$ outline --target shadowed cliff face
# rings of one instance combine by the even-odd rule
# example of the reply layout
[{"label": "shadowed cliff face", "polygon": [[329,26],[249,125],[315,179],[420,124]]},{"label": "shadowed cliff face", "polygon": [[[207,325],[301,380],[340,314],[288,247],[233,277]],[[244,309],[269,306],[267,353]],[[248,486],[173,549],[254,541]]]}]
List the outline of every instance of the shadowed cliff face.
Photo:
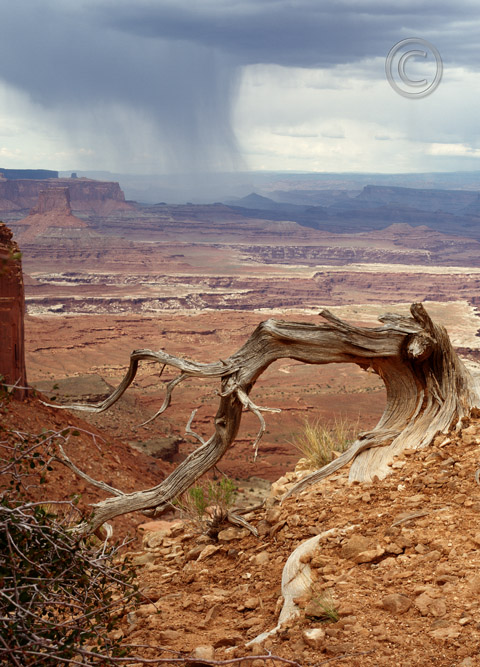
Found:
[{"label": "shadowed cliff face", "polygon": [[71,213],[70,192],[68,187],[50,187],[45,190],[41,190],[39,193],[38,201],[35,207],[31,210],[30,214],[43,214],[55,210],[59,213],[70,215]]},{"label": "shadowed cliff face", "polygon": [[71,207],[74,211],[79,211],[99,215],[104,215],[117,210],[129,209],[130,205],[125,202],[124,194],[118,183],[112,182],[95,181],[88,179],[60,179],[32,180],[22,179],[24,180],[0,180],[0,215],[16,211],[27,211],[37,206],[39,196],[41,191],[62,188],[68,188]]},{"label": "shadowed cliff face", "polygon": [[16,222],[23,227],[17,228],[17,232],[25,226],[27,230],[19,232],[22,244],[48,233],[53,228],[70,228],[77,229],[85,228],[87,225],[84,221],[72,214],[70,202],[70,192],[68,187],[51,186],[39,192],[38,201],[35,207],[32,208],[28,216]]},{"label": "shadowed cliff face", "polygon": [[[24,346],[24,290],[21,264],[18,246],[13,240],[11,231],[2,223],[0,223],[0,374],[6,384],[17,384],[22,387],[26,387],[26,376]],[[22,399],[27,395],[25,389],[20,389],[15,391],[15,397]]]}]

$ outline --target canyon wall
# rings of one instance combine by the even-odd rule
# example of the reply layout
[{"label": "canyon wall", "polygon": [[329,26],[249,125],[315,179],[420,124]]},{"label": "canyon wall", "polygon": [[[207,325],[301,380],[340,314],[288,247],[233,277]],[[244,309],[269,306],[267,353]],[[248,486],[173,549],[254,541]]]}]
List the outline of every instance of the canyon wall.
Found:
[{"label": "canyon wall", "polygon": [[[92,272],[67,272],[35,275],[35,279],[28,278],[27,308],[30,314],[60,313],[65,314],[107,314],[134,313],[142,315],[154,312],[210,309],[251,311],[266,308],[316,308],[342,305],[408,303],[419,301],[432,301],[443,302],[464,301],[474,306],[479,304],[480,273],[432,273],[332,270],[325,269],[310,275],[269,275],[260,273],[256,276],[135,274],[131,272],[127,275],[104,272],[99,276]],[[105,266],[100,254],[96,259],[99,265]]]},{"label": "canyon wall", "polygon": [[68,229],[74,229],[78,230],[87,227],[87,223],[81,219],[72,214],[70,202],[70,191],[68,187],[51,186],[39,192],[37,204],[31,210],[28,216],[18,221],[11,223],[16,233],[20,234],[22,245],[26,242],[30,242],[40,236],[51,233],[53,228]]},{"label": "canyon wall", "polygon": [[0,373],[5,383],[11,385],[16,384],[22,388],[15,391],[15,397],[21,399],[26,396],[26,376],[24,342],[24,290],[19,248],[13,240],[11,231],[4,224],[0,222]]},{"label": "canyon wall", "polygon": [[24,179],[49,179],[58,178],[58,171],[43,169],[17,169],[1,168],[0,166],[0,178],[4,178],[9,180]]},{"label": "canyon wall", "polygon": [[73,210],[102,216],[118,210],[130,210],[130,206],[125,200],[124,194],[117,182],[107,182],[81,178],[75,179],[67,179],[55,181],[58,186],[68,187],[70,193],[71,205]]},{"label": "canyon wall", "polygon": [[71,214],[71,204],[70,191],[68,187],[58,187],[52,186],[39,192],[37,204],[30,210],[30,215],[43,214],[55,210],[61,213],[69,215]]},{"label": "canyon wall", "polygon": [[118,183],[98,181],[87,179],[66,179],[55,179],[35,180],[31,179],[7,180],[0,180],[0,215],[7,216],[16,212],[26,212],[36,206],[40,192],[51,187],[56,188],[61,187],[68,188],[72,210],[97,215],[107,215],[113,211],[130,208]]}]

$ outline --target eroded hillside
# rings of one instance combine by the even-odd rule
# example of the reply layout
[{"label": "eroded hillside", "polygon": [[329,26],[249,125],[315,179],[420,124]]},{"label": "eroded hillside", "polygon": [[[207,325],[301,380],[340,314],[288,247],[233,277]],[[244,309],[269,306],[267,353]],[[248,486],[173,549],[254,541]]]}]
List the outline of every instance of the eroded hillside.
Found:
[{"label": "eroded hillside", "polygon": [[[478,664],[480,645],[480,529],[480,490],[476,480],[480,423],[474,419],[460,434],[436,437],[434,445],[421,452],[408,451],[393,463],[391,475],[381,482],[348,485],[347,470],[278,505],[279,496],[303,471],[288,474],[274,486],[266,508],[254,510],[245,516],[260,531],[257,539],[242,528],[225,528],[214,542],[195,533],[195,524],[187,521],[173,526],[145,524],[144,549],[132,555],[149,600],[124,622],[121,632],[127,642],[150,643],[188,655],[197,648],[196,655],[219,660],[243,656],[278,655],[306,666],[339,660],[352,667],[383,665],[429,665],[469,667]],[[299,564],[309,569],[314,583],[295,599],[299,616],[266,640],[250,643],[260,634],[275,627],[283,602],[280,587],[283,567],[289,555],[302,542],[320,534],[318,547]],[[327,601],[339,619],[324,618]],[[144,654],[158,656],[159,648]]]}]

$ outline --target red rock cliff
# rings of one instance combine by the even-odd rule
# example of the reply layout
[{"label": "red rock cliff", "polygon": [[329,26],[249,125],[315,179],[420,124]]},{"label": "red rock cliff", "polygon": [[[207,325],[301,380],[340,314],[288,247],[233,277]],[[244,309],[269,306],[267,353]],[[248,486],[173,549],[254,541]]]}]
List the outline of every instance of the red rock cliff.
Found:
[{"label": "red rock cliff", "polygon": [[68,186],[70,193],[71,203],[72,209],[99,215],[107,215],[113,211],[123,209],[127,210],[131,208],[129,204],[125,202],[124,194],[117,182],[106,182],[80,178],[78,179],[58,179],[55,185],[62,186]]},{"label": "red rock cliff", "polygon": [[52,187],[40,191],[37,204],[30,210],[30,215],[39,214],[44,214],[55,210],[60,214],[69,215],[72,213],[71,208],[69,187]]},{"label": "red rock cliff", "polygon": [[[24,342],[24,291],[22,271],[19,250],[17,244],[13,241],[11,232],[4,224],[0,222],[0,373],[3,377],[4,382],[11,385],[16,384],[21,387],[26,387],[26,376]],[[14,397],[23,399],[27,393],[25,389],[17,389]]]},{"label": "red rock cliff", "polygon": [[124,194],[118,183],[98,181],[82,178],[80,179],[11,180],[0,179],[0,214],[6,214],[18,211],[27,211],[36,206],[40,192],[51,187],[68,187],[70,195],[70,201],[72,209],[98,215],[107,215],[113,211],[132,208],[129,204],[125,202]]},{"label": "red rock cliff", "polygon": [[[68,187],[49,186],[46,190],[40,190],[37,205],[32,208],[28,216],[11,224],[17,232],[21,234],[20,238],[22,243],[29,242],[47,233],[54,228],[72,229],[79,229],[87,227],[87,223],[79,218],[73,215],[70,204],[70,195]],[[26,226],[26,231],[21,231],[24,226]]]}]

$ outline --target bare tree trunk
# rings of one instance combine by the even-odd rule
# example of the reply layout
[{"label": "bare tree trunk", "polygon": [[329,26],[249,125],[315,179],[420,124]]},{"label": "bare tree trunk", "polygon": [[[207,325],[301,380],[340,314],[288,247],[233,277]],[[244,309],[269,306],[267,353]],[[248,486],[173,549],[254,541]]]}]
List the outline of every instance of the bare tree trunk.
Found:
[{"label": "bare tree trunk", "polygon": [[[114,490],[117,495],[95,504],[87,530],[94,531],[106,521],[118,515],[138,510],[154,510],[158,514],[215,464],[234,442],[240,425],[242,409],[251,410],[260,420],[260,429],[256,443],[266,429],[262,413],[273,409],[256,406],[248,397],[254,383],[271,363],[281,358],[292,358],[305,363],[318,364],[351,362],[377,373],[384,381],[387,392],[387,404],[383,416],[373,431],[360,434],[351,448],[335,461],[301,481],[290,493],[298,491],[332,473],[351,461],[350,480],[367,481],[375,476],[384,477],[394,456],[406,447],[415,449],[427,446],[438,432],[445,432],[462,421],[480,401],[476,380],[460,361],[452,347],[445,329],[432,321],[420,303],[411,306],[412,318],[388,313],[379,319],[384,325],[376,328],[355,327],[344,322],[325,310],[320,313],[326,322],[319,325],[271,320],[261,323],[243,346],[226,360],[203,364],[174,357],[162,351],[139,350],[132,353],[128,372],[119,387],[103,402],[93,406],[73,405],[60,407],[99,412],[105,410],[118,400],[133,380],[140,360],[153,360],[179,369],[180,375],[168,384],[166,400],[155,417],[168,408],[174,387],[189,377],[219,377],[221,381],[220,403],[214,421],[214,434],[194,452],[165,480],[154,488],[129,494]],[[65,456],[64,462],[71,465]]]}]

